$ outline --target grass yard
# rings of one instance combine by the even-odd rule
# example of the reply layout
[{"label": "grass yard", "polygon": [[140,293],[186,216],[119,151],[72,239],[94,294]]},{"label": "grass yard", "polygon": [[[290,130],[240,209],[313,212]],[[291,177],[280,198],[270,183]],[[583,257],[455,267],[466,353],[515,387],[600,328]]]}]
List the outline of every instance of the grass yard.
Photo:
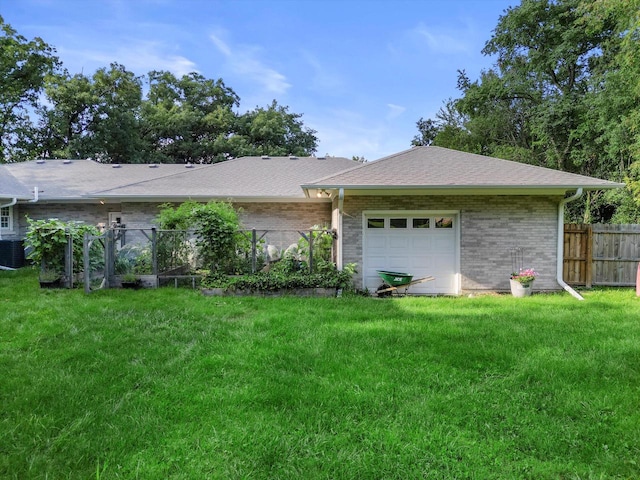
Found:
[{"label": "grass yard", "polygon": [[80,291],[40,291],[35,272],[0,272],[0,478],[68,479],[217,479],[463,479],[585,479],[640,478],[640,301],[631,289],[586,292],[584,303],[564,294],[515,299],[510,297],[369,299],[213,298],[188,290],[105,291],[87,295]]}]

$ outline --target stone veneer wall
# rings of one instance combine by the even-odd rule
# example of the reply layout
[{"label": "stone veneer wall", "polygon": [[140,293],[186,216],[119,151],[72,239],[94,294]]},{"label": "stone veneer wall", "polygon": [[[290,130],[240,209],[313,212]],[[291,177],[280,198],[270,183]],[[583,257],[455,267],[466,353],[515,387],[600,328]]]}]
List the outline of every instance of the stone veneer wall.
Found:
[{"label": "stone veneer wall", "polygon": [[[388,210],[454,210],[460,212],[460,247],[461,285],[463,291],[501,291],[509,289],[509,276],[512,270],[511,247],[522,247],[524,251],[524,267],[534,267],[540,274],[534,286],[538,290],[556,290],[560,288],[556,281],[557,221],[557,210],[561,197],[539,196],[346,196],[344,203],[343,232],[343,259],[344,263],[355,262],[362,266],[363,211]],[[362,276],[356,278],[358,287],[362,287]]]}]

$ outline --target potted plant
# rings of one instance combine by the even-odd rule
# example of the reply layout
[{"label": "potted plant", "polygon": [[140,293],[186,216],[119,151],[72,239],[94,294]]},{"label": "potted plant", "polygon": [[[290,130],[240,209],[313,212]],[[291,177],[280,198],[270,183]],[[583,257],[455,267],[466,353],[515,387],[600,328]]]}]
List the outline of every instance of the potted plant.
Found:
[{"label": "potted plant", "polygon": [[522,268],[517,272],[513,272],[510,277],[511,292],[514,297],[521,297],[530,296],[532,291],[532,285],[538,274],[533,268]]}]

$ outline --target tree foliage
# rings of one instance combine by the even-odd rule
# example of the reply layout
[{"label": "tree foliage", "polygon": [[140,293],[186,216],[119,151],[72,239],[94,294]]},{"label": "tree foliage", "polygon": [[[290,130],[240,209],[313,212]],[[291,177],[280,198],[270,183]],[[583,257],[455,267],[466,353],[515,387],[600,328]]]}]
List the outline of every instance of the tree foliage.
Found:
[{"label": "tree foliage", "polygon": [[288,107],[279,105],[275,100],[266,108],[260,107],[239,114],[240,98],[222,79],[209,79],[195,72],[179,77],[170,72],[154,70],[143,76],[137,76],[122,65],[115,63],[99,69],[92,75],[62,71],[52,48],[38,38],[30,41],[19,35],[0,18],[1,75],[0,80],[0,162],[29,160],[35,157],[52,158],[91,158],[108,163],[213,163],[245,155],[310,155],[315,153],[318,141],[314,131],[304,126],[301,114],[289,112]]},{"label": "tree foliage", "polygon": [[[417,124],[420,135],[434,144],[592,176],[620,181],[626,178],[630,187],[624,195],[594,193],[586,196],[586,203],[572,214],[586,221],[608,221],[615,215],[616,206],[640,204],[634,196],[634,182],[640,181],[633,163],[640,160],[640,43],[640,0],[522,0],[520,5],[507,9],[499,19],[493,34],[484,47],[483,53],[497,58],[494,67],[482,73],[477,80],[470,80],[464,71],[459,71],[458,86],[462,96],[446,103],[434,120],[420,119]],[[624,220],[619,215],[613,219]]]},{"label": "tree foliage", "polygon": [[30,116],[30,111],[38,107],[46,75],[54,72],[60,63],[55,55],[55,50],[39,38],[28,40],[19,34],[0,17],[0,162],[21,161],[30,158],[34,152],[34,144],[33,139],[38,132]]},{"label": "tree foliage", "polygon": [[71,76],[66,72],[56,75],[52,75],[47,78],[45,90],[49,105],[39,110],[42,116],[40,139],[41,156],[55,158],[85,158],[90,157],[103,161],[118,163],[134,163],[142,158],[139,119],[139,112],[142,100],[142,87],[141,80],[123,66],[113,62],[109,69],[101,68],[90,77],[80,74]]}]

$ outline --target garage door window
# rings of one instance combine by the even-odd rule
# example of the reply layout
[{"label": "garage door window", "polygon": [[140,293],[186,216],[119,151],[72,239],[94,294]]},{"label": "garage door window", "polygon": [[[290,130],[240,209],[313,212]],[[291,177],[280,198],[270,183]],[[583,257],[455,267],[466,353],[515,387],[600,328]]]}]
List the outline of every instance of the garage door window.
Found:
[{"label": "garage door window", "polygon": [[384,223],[385,223],[383,218],[369,218],[367,222],[367,228],[372,229],[380,229],[385,227]]},{"label": "garage door window", "polygon": [[435,228],[438,229],[449,229],[453,228],[453,219],[449,217],[443,218],[445,217],[435,218]]},{"label": "garage door window", "polygon": [[430,224],[429,218],[414,218],[413,221],[413,228],[416,229],[425,228],[429,228]]},{"label": "garage door window", "polygon": [[398,228],[402,229],[406,229],[407,227],[407,219],[405,218],[391,218],[390,221],[390,228],[395,229],[393,228],[398,229]]}]

